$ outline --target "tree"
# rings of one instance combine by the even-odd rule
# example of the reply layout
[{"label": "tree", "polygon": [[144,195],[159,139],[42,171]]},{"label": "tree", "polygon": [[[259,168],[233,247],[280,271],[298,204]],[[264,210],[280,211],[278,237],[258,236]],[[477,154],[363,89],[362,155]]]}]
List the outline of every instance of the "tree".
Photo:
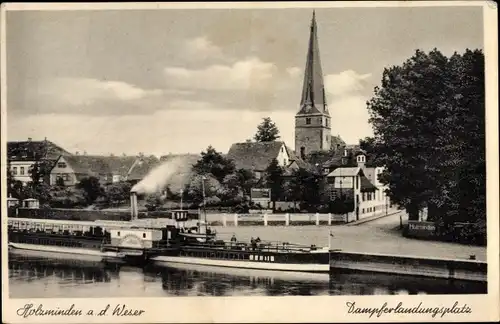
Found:
[{"label": "tree", "polygon": [[303,168],[298,169],[293,171],[291,179],[288,183],[287,189],[289,197],[292,201],[297,202],[301,202],[306,209],[310,209],[311,207],[319,205],[321,202],[323,186],[321,177],[313,172],[310,171]]},{"label": "tree", "polygon": [[191,180],[188,184],[186,189],[187,197],[194,203],[200,205],[203,201],[203,187],[205,190],[205,198],[211,198],[215,196],[219,196],[223,195],[223,188],[220,183],[215,177],[211,175],[207,175],[207,176],[195,174]]},{"label": "tree", "polygon": [[407,209],[411,220],[418,219],[418,211],[426,205],[429,209],[429,216],[449,223],[458,219],[458,214],[472,221],[485,217],[484,148],[484,54],[478,50],[473,51],[467,50],[463,55],[455,54],[449,59],[435,49],[428,53],[417,50],[414,56],[400,66],[393,66],[384,70],[381,86],[375,88],[374,97],[367,103],[375,135],[373,140],[363,144],[374,148],[378,161],[387,167],[379,179],[390,187],[388,193],[392,201]]},{"label": "tree", "polygon": [[83,190],[70,187],[56,187],[58,186],[50,188],[50,206],[57,208],[71,208],[78,207],[86,205],[86,201]]},{"label": "tree", "polygon": [[86,177],[81,180],[76,186],[77,189],[79,189],[83,190],[85,197],[86,200],[88,204],[92,204],[98,197],[103,196],[104,196],[104,191],[100,184],[99,179],[95,177],[91,176],[90,177]]},{"label": "tree", "polygon": [[146,199],[145,207],[146,207],[148,211],[154,211],[161,207],[163,203],[163,199],[162,198],[159,194],[155,193],[147,196]]},{"label": "tree", "polygon": [[271,119],[270,117],[267,117],[263,119],[263,121],[258,125],[257,129],[257,132],[254,138],[257,142],[265,142],[274,141],[280,138],[279,133],[279,131],[276,125]]},{"label": "tree", "polygon": [[222,182],[224,194],[223,195],[223,200],[227,200],[235,202],[240,202],[246,196],[250,195],[251,188],[253,188],[256,183],[256,180],[254,175],[251,171],[243,169],[238,169],[233,173],[226,176]]},{"label": "tree", "polygon": [[378,150],[377,146],[375,145],[377,144],[374,137],[365,137],[364,139],[360,139],[359,141],[360,149],[366,152],[369,157],[372,164],[378,166],[383,166],[377,154]]},{"label": "tree", "polygon": [[124,201],[128,200],[130,196],[131,184],[125,181],[114,183],[105,186],[104,193],[109,203],[114,206],[118,205]]},{"label": "tree", "polygon": [[224,157],[221,153],[216,151],[212,146],[209,146],[206,151],[201,153],[201,158],[193,166],[193,170],[198,174],[203,175],[207,175],[211,174],[220,182],[222,182],[225,176],[234,172],[235,170],[235,166],[233,161]]},{"label": "tree", "polygon": [[284,184],[283,175],[283,169],[279,165],[277,160],[273,159],[270,163],[265,172],[265,182],[267,187],[271,189],[271,200],[273,203],[273,211],[276,205],[276,201],[282,197],[283,193]]}]

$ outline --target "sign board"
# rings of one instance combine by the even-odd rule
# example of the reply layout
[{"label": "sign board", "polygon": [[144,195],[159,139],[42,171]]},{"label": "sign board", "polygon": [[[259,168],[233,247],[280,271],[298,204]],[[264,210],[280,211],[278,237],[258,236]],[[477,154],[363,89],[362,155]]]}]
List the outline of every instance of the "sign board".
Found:
[{"label": "sign board", "polygon": [[256,199],[269,200],[271,199],[271,190],[268,188],[252,188],[251,191],[251,198],[252,200]]},{"label": "sign board", "polygon": [[436,226],[434,222],[409,221],[408,224],[408,235],[414,237],[431,237],[435,234],[436,230]]}]

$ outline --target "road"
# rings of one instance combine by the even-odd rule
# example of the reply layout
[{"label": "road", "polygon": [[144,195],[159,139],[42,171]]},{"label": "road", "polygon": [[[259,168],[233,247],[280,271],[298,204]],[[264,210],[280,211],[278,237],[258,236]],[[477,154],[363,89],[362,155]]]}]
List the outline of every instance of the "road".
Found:
[{"label": "road", "polygon": [[[234,233],[239,241],[250,241],[251,237],[259,237],[264,241],[273,241],[288,242],[309,245],[314,244],[318,246],[328,246],[328,239],[330,230],[333,235],[330,242],[332,248],[337,248],[351,252],[379,253],[396,255],[443,258],[452,259],[469,259],[470,255],[475,255],[477,260],[486,261],[486,248],[455,243],[419,240],[403,237],[399,230],[400,214],[393,215],[355,226],[340,225],[336,226],[267,226],[214,227],[222,238],[228,238]],[[403,221],[408,217],[403,213]]]}]

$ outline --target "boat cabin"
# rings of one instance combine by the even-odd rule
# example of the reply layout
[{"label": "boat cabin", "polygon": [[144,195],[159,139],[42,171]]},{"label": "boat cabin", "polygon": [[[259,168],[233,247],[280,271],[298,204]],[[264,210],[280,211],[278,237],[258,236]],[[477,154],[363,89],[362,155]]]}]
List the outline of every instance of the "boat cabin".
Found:
[{"label": "boat cabin", "polygon": [[127,229],[114,229],[110,230],[111,238],[111,245],[118,247],[138,249],[152,248],[157,246],[159,242],[163,239],[163,232],[160,230],[150,229],[131,228]]}]

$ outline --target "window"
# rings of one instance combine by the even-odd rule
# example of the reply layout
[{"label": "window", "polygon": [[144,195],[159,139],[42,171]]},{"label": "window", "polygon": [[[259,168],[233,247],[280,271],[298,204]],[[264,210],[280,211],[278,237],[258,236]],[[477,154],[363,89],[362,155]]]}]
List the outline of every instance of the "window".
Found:
[{"label": "window", "polygon": [[348,153],[346,149],[344,151],[344,157],[347,157],[348,155]]},{"label": "window", "polygon": [[365,209],[363,207],[362,209],[362,214],[366,213],[365,212]]},{"label": "window", "polygon": [[359,187],[359,176],[354,177],[356,178],[356,183],[355,186],[356,184],[356,189],[360,188]]},{"label": "window", "polygon": [[143,238],[146,238],[146,233],[143,233]]},{"label": "window", "polygon": [[327,119],[325,119],[326,127],[329,127],[329,120]]},{"label": "window", "polygon": [[17,167],[13,167],[12,170],[13,175],[17,175]]},{"label": "window", "polygon": [[20,167],[20,175],[24,175],[25,173],[25,168],[24,167]]},{"label": "window", "polygon": [[358,155],[357,158],[357,162],[362,163],[366,162],[365,161],[365,156],[363,155]]},{"label": "window", "polygon": [[120,231],[118,231],[117,234],[117,236],[120,236]]},{"label": "window", "polygon": [[365,199],[366,195],[365,194],[367,193],[363,192],[362,195],[362,201],[365,201],[366,197]]},{"label": "window", "polygon": [[311,118],[306,118],[306,125],[310,125],[311,123]]},{"label": "window", "polygon": [[66,168],[66,166],[67,166],[65,162],[58,162],[57,165],[58,168]]}]

